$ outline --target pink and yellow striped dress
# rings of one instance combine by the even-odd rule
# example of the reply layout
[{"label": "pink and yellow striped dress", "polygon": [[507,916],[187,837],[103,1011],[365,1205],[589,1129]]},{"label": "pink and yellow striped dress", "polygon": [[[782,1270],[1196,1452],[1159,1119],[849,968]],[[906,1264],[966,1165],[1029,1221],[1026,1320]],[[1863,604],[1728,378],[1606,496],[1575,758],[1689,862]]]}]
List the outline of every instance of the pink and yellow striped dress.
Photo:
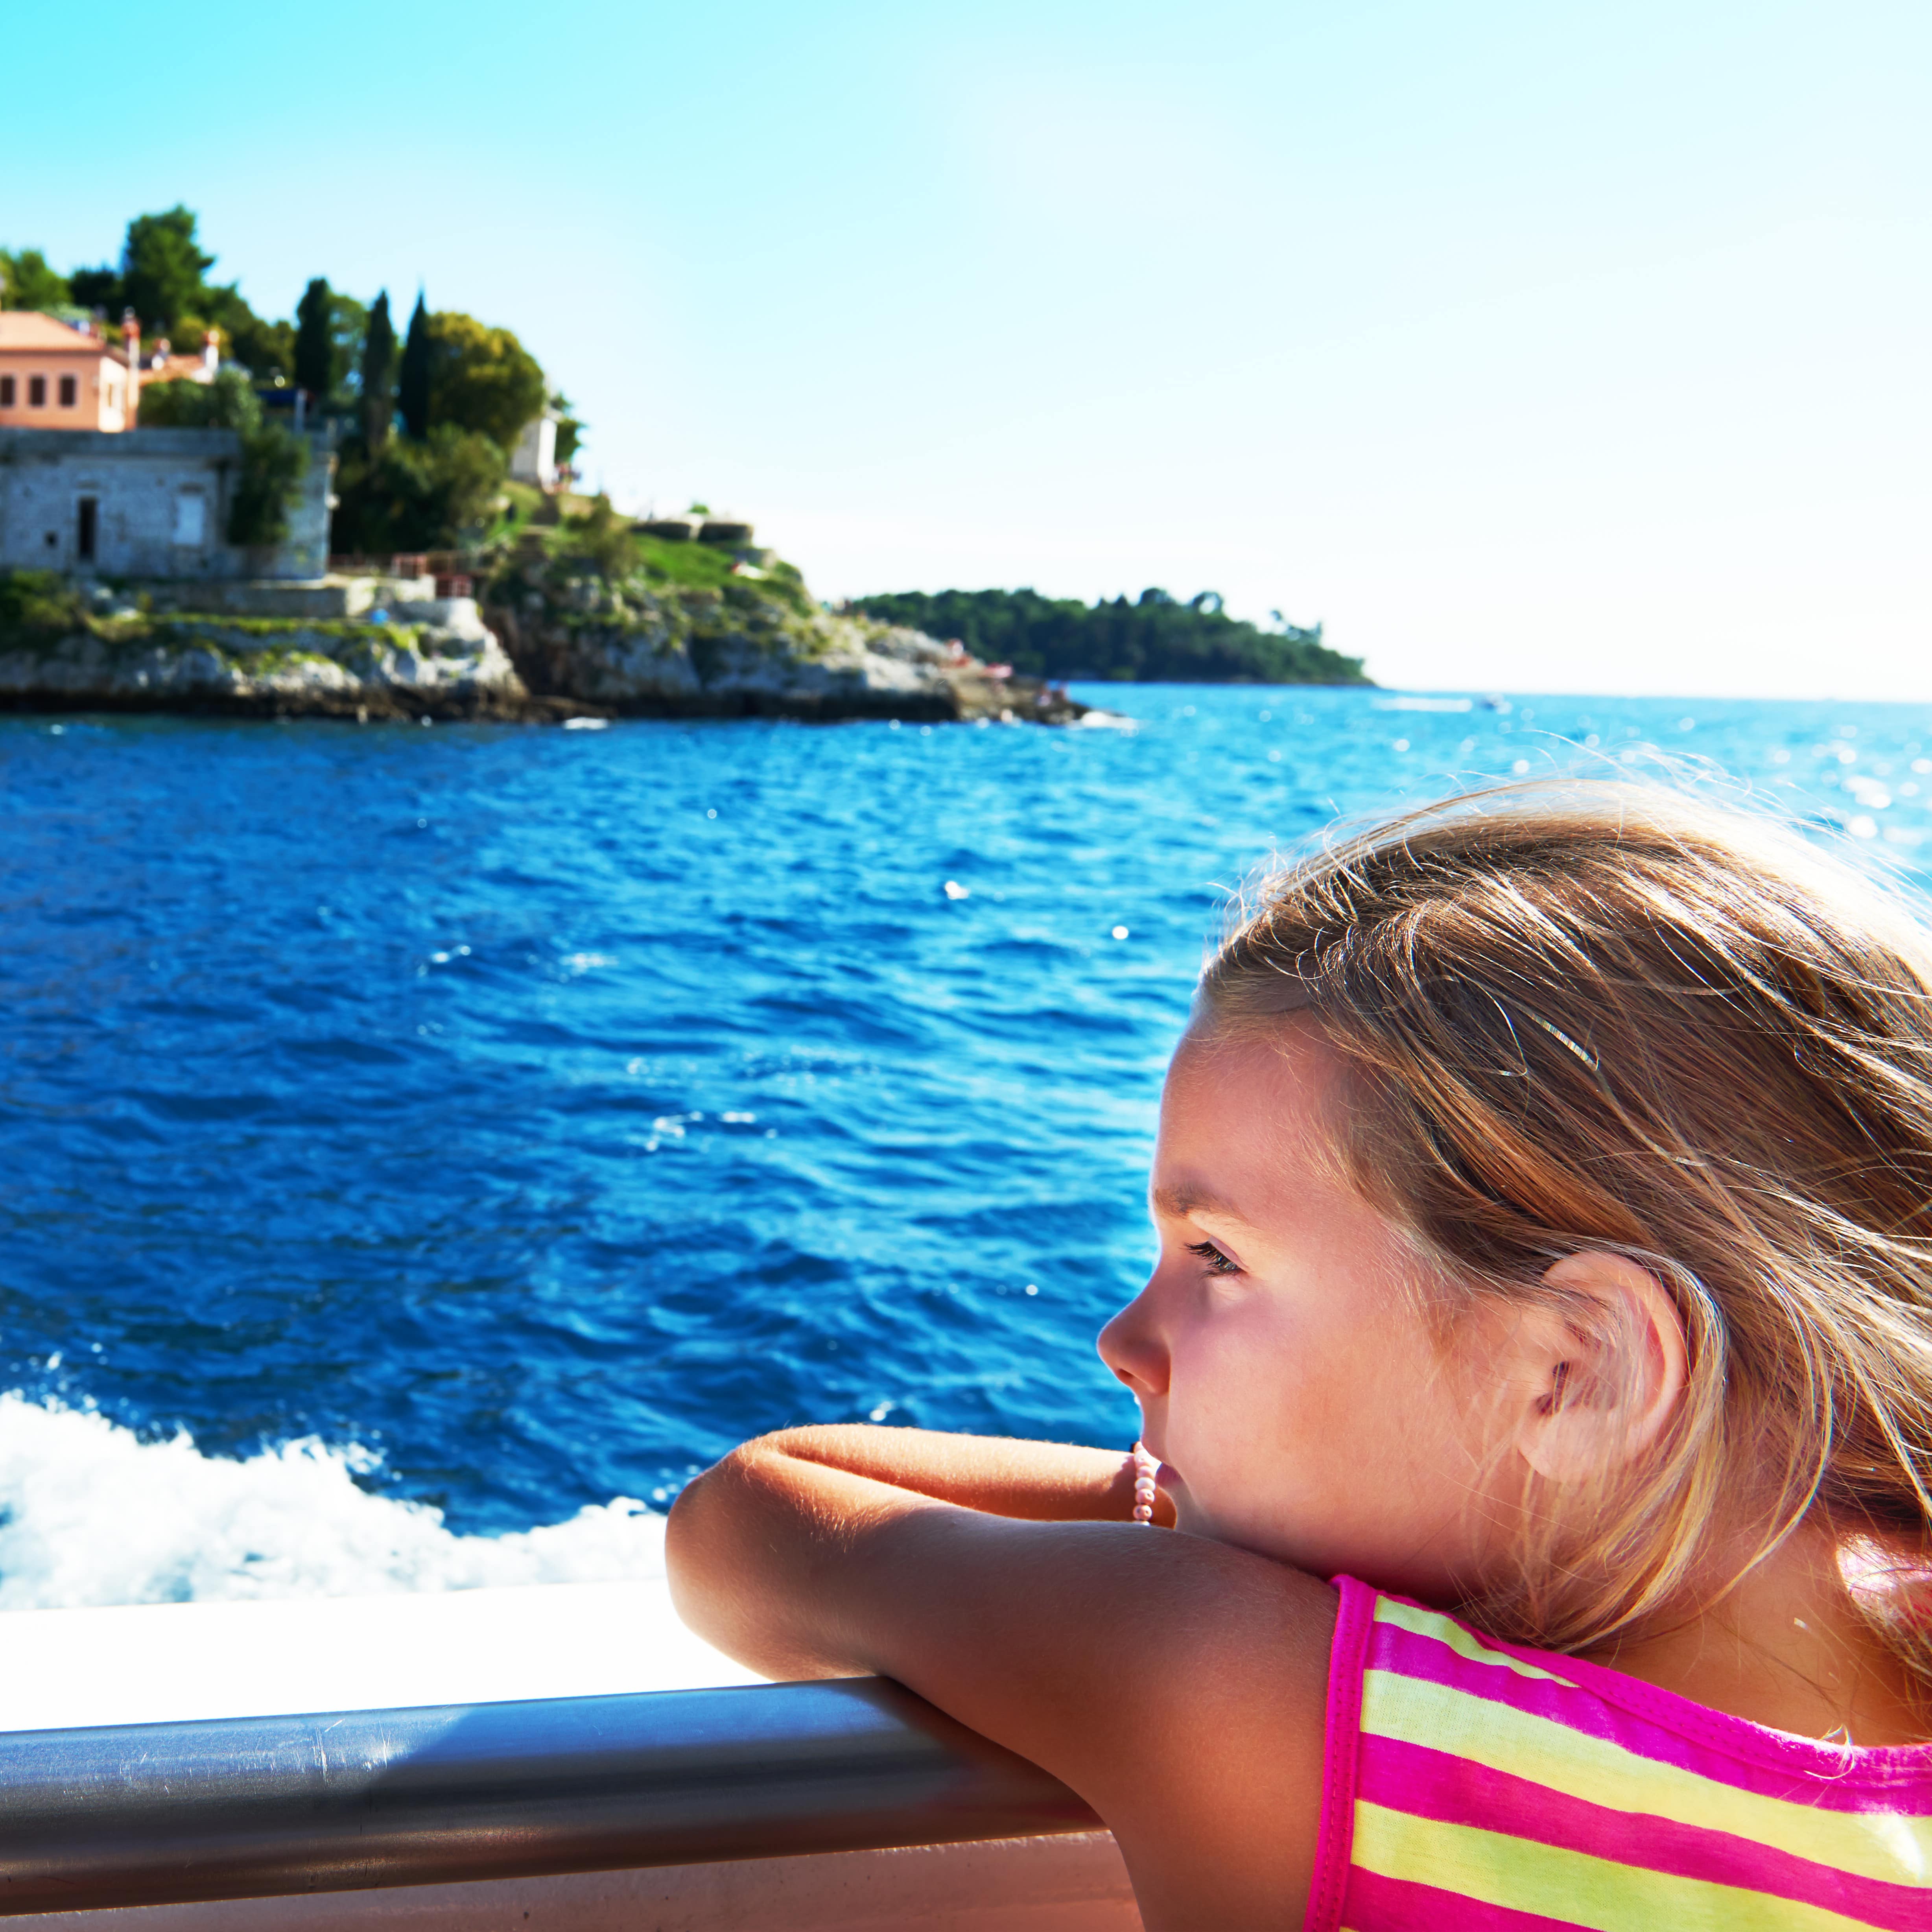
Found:
[{"label": "pink and yellow striped dress", "polygon": [[1306,1932],[1543,1932],[1580,1926],[1610,1932],[1820,1932],[1859,1927],[1932,1932],[1932,1747],[1838,1748],[1761,1728],[1590,1663],[1483,1640],[1455,1621],[1344,1578],[1330,1671],[1322,1817]]}]

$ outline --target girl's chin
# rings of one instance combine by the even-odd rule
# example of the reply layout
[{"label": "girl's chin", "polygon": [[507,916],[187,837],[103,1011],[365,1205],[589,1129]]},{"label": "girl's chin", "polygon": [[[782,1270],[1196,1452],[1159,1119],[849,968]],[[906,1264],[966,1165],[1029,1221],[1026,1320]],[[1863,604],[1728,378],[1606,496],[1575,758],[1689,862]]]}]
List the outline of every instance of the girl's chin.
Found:
[{"label": "girl's chin", "polygon": [[1174,1506],[1176,1529],[1295,1568],[1309,1569],[1306,1556],[1294,1540],[1257,1524],[1220,1519],[1178,1479],[1171,1483],[1164,1468],[1160,1485]]},{"label": "girl's chin", "polygon": [[1180,1530],[1212,1538],[1216,1535],[1215,1527],[1198,1500],[1188,1490],[1184,1480],[1162,1466],[1158,1487],[1171,1503],[1175,1512],[1175,1527]]}]

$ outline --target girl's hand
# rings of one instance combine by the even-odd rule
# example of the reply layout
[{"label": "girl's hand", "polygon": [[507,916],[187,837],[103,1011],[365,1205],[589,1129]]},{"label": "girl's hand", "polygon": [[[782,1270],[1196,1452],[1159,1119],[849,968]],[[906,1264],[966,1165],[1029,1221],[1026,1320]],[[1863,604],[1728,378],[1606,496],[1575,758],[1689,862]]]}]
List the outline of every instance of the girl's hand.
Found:
[{"label": "girl's hand", "polygon": [[1319,1810],[1328,1649],[1336,1601],[1328,1586],[1275,1562],[1199,1538],[1132,1524],[1132,1468],[1124,1455],[1056,1445],[854,1426],[790,1431],[748,1443],[686,1488],[671,1513],[667,1544],[673,1600],[686,1622],[722,1649],[772,1678],[878,1674],[893,1677],[964,1724],[1050,1770],[1088,1801],[1117,1835],[1148,1928],[1279,1926],[1301,1912],[1308,1888]]}]

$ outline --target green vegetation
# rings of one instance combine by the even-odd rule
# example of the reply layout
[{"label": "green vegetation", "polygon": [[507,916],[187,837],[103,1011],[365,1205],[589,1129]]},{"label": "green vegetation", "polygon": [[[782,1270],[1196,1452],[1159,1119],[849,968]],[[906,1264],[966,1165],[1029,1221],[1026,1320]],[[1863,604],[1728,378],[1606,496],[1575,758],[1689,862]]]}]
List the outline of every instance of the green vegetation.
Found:
[{"label": "green vegetation", "polygon": [[248,546],[268,546],[282,542],[287,534],[289,515],[308,460],[307,447],[285,425],[267,420],[254,389],[238,369],[219,370],[212,384],[178,380],[152,386],[143,394],[140,420],[146,428],[221,428],[236,430],[241,439],[241,464],[232,498],[227,541]]},{"label": "green vegetation", "polygon": [[749,610],[758,606],[790,617],[816,617],[820,613],[798,570],[789,563],[772,560],[753,576],[746,576],[743,554],[730,546],[670,541],[645,534],[615,511],[605,496],[592,500],[587,511],[566,517],[549,529],[527,522],[539,493],[514,484],[506,491],[513,507],[498,536],[511,575],[529,565],[554,577],[592,577],[616,593],[693,599],[703,608]]},{"label": "green vegetation", "polygon": [[44,655],[79,635],[89,635],[116,652],[158,645],[177,648],[192,644],[214,650],[253,676],[289,663],[332,658],[338,662],[352,661],[357,650],[422,648],[422,627],[369,620],[152,614],[142,598],[138,608],[100,614],[76,586],[55,572],[0,572],[0,652],[21,650]]},{"label": "green vegetation", "polygon": [[371,457],[380,457],[393,426],[397,341],[390,316],[388,296],[384,290],[371,308],[363,347],[361,372],[362,406],[364,442]]},{"label": "green vegetation", "polygon": [[41,250],[29,248],[12,253],[0,248],[0,308],[56,312],[70,308],[73,300],[68,281],[51,268]]},{"label": "green vegetation", "polygon": [[205,276],[217,258],[201,250],[196,237],[196,219],[190,212],[178,204],[167,212],[139,216],[130,223],[124,242],[118,290],[122,302],[171,334],[184,333],[183,325],[191,317],[205,316],[209,290]]},{"label": "green vegetation", "polygon": [[[344,439],[339,460],[332,548],[365,555],[480,546],[496,521],[507,475],[509,452],[522,428],[543,409],[548,387],[541,368],[510,331],[490,327],[458,312],[430,312],[419,295],[398,360],[386,290],[365,316],[361,340],[361,420]],[[398,412],[404,434],[398,439],[389,433]],[[394,402],[388,403],[390,370],[394,370]]]},{"label": "green vegetation", "polygon": [[424,298],[420,292],[410,320],[400,361],[398,402],[407,435],[419,441],[427,436],[429,426],[429,320]]},{"label": "green vegetation", "polygon": [[399,440],[388,434],[394,412],[369,393],[374,371],[394,356],[386,291],[365,320],[362,339],[362,421],[344,440],[339,464],[332,548],[366,554],[478,546],[496,517],[512,448],[523,427],[544,408],[547,386],[542,368],[509,330],[491,328],[460,312],[429,312],[419,296],[400,361],[397,400],[406,434]]},{"label": "green vegetation", "polygon": [[76,586],[57,572],[46,571],[0,572],[0,646],[24,636],[70,634],[86,627],[86,603]]},{"label": "green vegetation", "polygon": [[542,369],[508,329],[490,327],[460,312],[435,312],[428,317],[428,420],[431,427],[444,423],[487,436],[507,454],[525,426],[542,413],[548,394]]},{"label": "green vegetation", "polygon": [[82,310],[98,310],[112,322],[124,309],[132,308],[148,342],[164,336],[190,352],[211,328],[224,343],[225,352],[264,382],[286,381],[293,365],[294,330],[291,323],[266,320],[256,314],[233,284],[211,284],[206,277],[216,258],[201,250],[197,236],[197,217],[178,204],[168,211],[136,217],[129,223],[118,265],[76,270],[68,278],[71,302]]},{"label": "green vegetation", "polygon": [[1006,662],[1024,674],[1056,679],[1081,676],[1132,682],[1357,684],[1367,682],[1360,659],[1343,656],[1321,643],[1321,628],[1267,629],[1227,616],[1218,594],[1209,591],[1184,603],[1160,588],[1089,606],[1074,599],[1051,599],[1024,590],[886,593],[855,600],[854,608],[868,616],[962,642],[974,655],[990,662]]},{"label": "green vegetation", "polygon": [[334,346],[330,326],[331,290],[326,279],[318,278],[310,280],[297,307],[293,374],[296,386],[312,395],[326,398],[335,388]]},{"label": "green vegetation", "polygon": [[424,440],[390,436],[374,452],[364,436],[352,436],[342,448],[335,483],[338,502],[332,526],[332,548],[372,556],[476,545],[482,542],[494,520],[507,466],[504,453],[489,437],[445,423],[434,426]]},{"label": "green vegetation", "polygon": [[574,407],[560,392],[553,392],[549,399],[550,406],[557,412],[554,458],[559,466],[572,465],[585,426],[574,415]]}]

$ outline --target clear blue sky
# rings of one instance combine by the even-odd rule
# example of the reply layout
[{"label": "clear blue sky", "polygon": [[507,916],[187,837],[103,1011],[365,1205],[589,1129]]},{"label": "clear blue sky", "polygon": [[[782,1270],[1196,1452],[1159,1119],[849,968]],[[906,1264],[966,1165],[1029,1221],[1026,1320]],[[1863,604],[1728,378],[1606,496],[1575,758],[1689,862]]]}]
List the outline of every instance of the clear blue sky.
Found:
[{"label": "clear blue sky", "polygon": [[1060,594],[1220,589],[1238,611],[1315,620],[1389,682],[1541,689],[1932,693],[1932,8],[1899,4],[1432,4],[974,0],[973,5],[498,4],[338,4],[287,11],[212,1],[77,40],[72,12],[36,7],[8,20],[9,104],[0,122],[0,243],[44,247],[62,268],[111,257],[129,214],[183,201],[256,306],[284,314],[314,273],[356,293],[464,309],[515,328],[590,421],[588,468],[622,502],[730,506],[800,563],[819,592],[1027,583]]}]

